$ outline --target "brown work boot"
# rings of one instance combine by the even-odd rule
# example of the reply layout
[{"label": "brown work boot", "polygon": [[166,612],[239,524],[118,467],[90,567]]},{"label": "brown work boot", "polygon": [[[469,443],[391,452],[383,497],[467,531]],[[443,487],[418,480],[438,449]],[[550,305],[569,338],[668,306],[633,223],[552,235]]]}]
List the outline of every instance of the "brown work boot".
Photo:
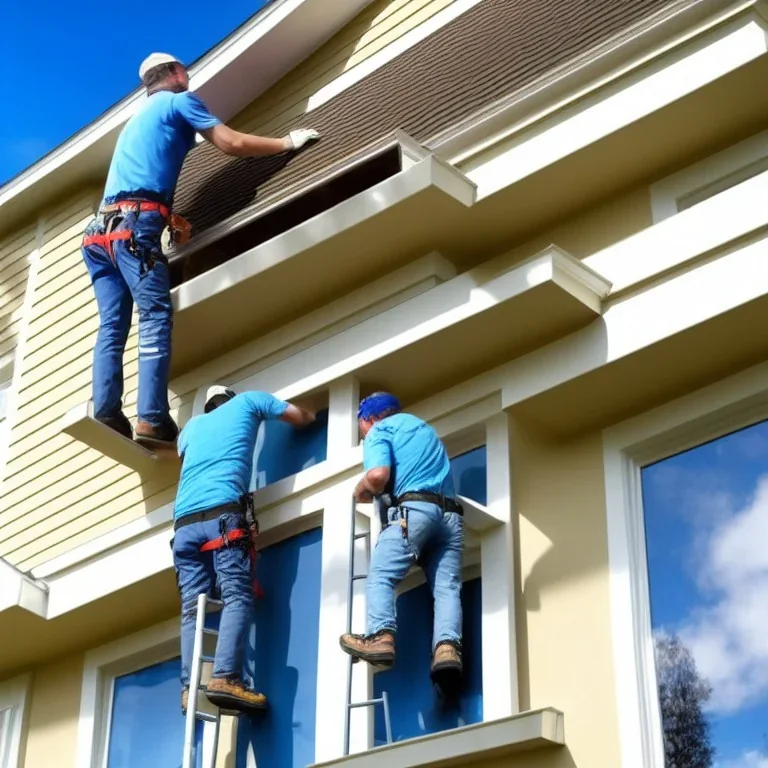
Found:
[{"label": "brown work boot", "polygon": [[235,710],[241,712],[247,712],[267,709],[267,700],[265,695],[246,688],[242,681],[232,678],[212,678],[206,688],[206,695],[209,701],[219,708],[226,710]]},{"label": "brown work boot", "polygon": [[437,677],[444,677],[449,674],[454,675],[460,675],[463,667],[462,656],[460,649],[457,645],[450,641],[443,641],[438,644],[433,653],[430,674],[433,680]]},{"label": "brown work boot", "polygon": [[112,429],[128,439],[133,440],[133,432],[129,419],[121,412],[114,415],[110,416],[97,417],[97,421]]},{"label": "brown work boot", "polygon": [[189,688],[183,688],[181,695],[181,706],[182,714],[186,717],[187,712],[189,693]]},{"label": "brown work boot", "polygon": [[356,660],[361,659],[375,666],[391,667],[395,660],[395,635],[386,629],[371,635],[345,634],[340,637],[340,645],[342,649]]},{"label": "brown work boot", "polygon": [[143,420],[138,420],[135,432],[135,438],[136,442],[151,450],[158,447],[162,448],[175,446],[179,431],[177,425],[170,419],[161,426],[155,426]]}]

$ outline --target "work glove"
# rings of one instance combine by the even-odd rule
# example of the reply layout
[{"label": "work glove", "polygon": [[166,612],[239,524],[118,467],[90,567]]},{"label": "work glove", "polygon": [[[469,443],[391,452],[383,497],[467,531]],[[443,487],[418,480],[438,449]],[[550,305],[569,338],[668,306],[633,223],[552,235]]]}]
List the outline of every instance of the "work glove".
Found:
[{"label": "work glove", "polygon": [[287,151],[295,151],[301,149],[305,144],[319,139],[319,133],[313,129],[295,129],[283,138],[285,145]]}]

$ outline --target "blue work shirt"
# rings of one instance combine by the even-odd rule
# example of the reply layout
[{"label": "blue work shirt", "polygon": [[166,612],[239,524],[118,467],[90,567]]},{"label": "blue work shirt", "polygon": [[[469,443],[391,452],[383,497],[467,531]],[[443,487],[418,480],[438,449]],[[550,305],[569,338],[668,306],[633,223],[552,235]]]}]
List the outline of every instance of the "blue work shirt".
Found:
[{"label": "blue work shirt", "polygon": [[394,494],[397,498],[407,492],[428,492],[442,494],[450,498],[455,498],[453,482],[449,460],[443,443],[429,424],[411,414],[397,413],[375,423],[366,436],[363,445],[364,471],[383,466],[390,467],[394,474]]},{"label": "blue work shirt", "polygon": [[127,123],[119,136],[112,159],[104,192],[105,199],[123,193],[146,191],[153,192],[166,203],[171,204],[184,159],[195,143],[195,133],[217,126],[221,121],[210,113],[201,99],[191,92],[174,93],[169,91],[159,91],[149,96],[145,104]]},{"label": "blue work shirt", "polygon": [[265,392],[243,392],[209,413],[193,417],[181,431],[178,441],[178,454],[184,458],[175,504],[174,519],[199,511],[238,501],[249,489],[258,430],[263,420],[280,418],[289,404]]}]

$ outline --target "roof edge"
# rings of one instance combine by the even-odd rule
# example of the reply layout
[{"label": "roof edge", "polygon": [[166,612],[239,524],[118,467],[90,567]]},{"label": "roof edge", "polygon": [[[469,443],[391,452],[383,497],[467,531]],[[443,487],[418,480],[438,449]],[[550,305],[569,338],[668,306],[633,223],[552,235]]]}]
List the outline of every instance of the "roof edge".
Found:
[{"label": "roof edge", "polygon": [[[293,67],[309,55],[365,8],[373,0],[271,0],[266,6],[214,47],[190,65],[190,90],[199,93],[222,120],[227,120],[279,80]],[[72,161],[92,155],[81,170],[82,181],[93,175],[94,168],[103,166],[111,151],[119,131],[145,98],[143,88],[139,87],[35,163],[18,174],[0,187],[0,212],[8,203],[15,202],[39,183],[72,166]],[[265,49],[269,49],[271,66],[258,67],[258,76],[244,77],[242,69]],[[4,228],[6,217],[0,214],[0,229]],[[252,87],[243,90],[243,82],[250,82]],[[282,56],[274,56],[274,49],[282,51]],[[81,181],[74,172],[72,183]],[[15,219],[21,215],[15,211],[21,206],[14,207]]]}]

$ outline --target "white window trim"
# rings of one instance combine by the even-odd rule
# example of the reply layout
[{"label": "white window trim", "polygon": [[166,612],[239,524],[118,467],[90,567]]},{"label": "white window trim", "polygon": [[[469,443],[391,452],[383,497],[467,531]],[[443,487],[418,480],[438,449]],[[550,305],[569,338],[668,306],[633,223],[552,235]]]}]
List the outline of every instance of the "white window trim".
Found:
[{"label": "white window trim", "polygon": [[0,754],[0,768],[21,768],[24,755],[23,739],[28,713],[28,694],[31,678],[30,674],[26,674],[0,684],[0,711],[10,710],[9,722],[3,724],[0,734],[0,746],[6,738],[5,750]]},{"label": "white window trim", "polygon": [[607,512],[613,645],[622,757],[622,768],[665,768],[651,625],[640,472],[643,466],[768,418],[768,363],[763,363],[605,430],[603,434],[605,483]]},{"label": "white window trim", "polygon": [[650,190],[653,222],[657,223],[679,213],[681,202],[687,197],[703,190],[762,161],[768,161],[768,130],[765,130],[683,169],[651,185]]}]

